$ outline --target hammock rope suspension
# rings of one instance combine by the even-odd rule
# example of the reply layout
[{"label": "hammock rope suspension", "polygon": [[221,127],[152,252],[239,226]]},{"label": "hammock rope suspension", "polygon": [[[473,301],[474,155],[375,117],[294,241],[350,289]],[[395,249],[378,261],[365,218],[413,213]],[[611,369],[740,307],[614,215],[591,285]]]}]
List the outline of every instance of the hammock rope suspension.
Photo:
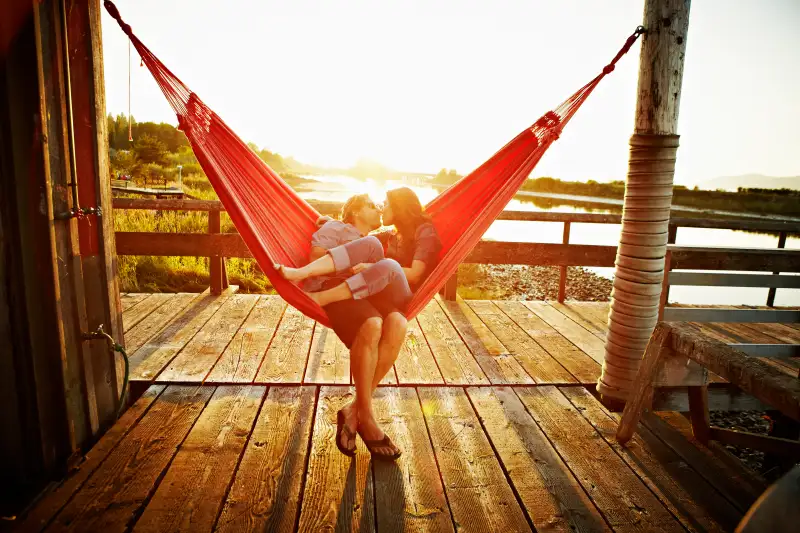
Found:
[{"label": "hammock rope suspension", "polygon": [[[325,312],[297,286],[283,279],[272,267],[276,263],[300,266],[308,261],[311,234],[316,230],[317,211],[306,202],[244,143],[241,139],[142,43],[123,20],[113,2],[105,0],[105,7],[129,38],[175,112],[181,129],[187,137],[200,164],[250,251],[279,294],[288,302],[306,315],[325,325],[329,324]],[[478,168],[448,188],[426,206],[443,244],[439,263],[417,290],[408,307],[409,319],[419,313],[464,260],[522,185],[548,148],[560,135],[565,126],[603,78],[614,70],[615,64],[631,47],[644,30],[640,26],[628,39],[612,61],[593,79],[552,111],[548,111],[532,125],[521,132]]]}]

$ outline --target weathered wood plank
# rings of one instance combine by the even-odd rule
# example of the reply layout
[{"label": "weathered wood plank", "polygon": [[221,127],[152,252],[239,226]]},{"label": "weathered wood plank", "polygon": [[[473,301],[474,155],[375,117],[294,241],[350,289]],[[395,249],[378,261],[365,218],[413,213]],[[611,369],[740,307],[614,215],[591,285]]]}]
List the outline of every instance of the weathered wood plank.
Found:
[{"label": "weathered wood plank", "polygon": [[352,398],[351,389],[344,387],[321,387],[315,415],[312,442],[299,522],[298,531],[313,533],[320,531],[352,531],[375,532],[375,511],[373,477],[367,450],[362,441],[357,439],[357,458],[350,459],[338,451],[335,444],[336,412]]},{"label": "weathered wood plank", "polygon": [[530,526],[510,486],[464,391],[459,388],[420,388],[418,390],[443,482],[457,530],[482,532],[489,531],[530,531]]},{"label": "weathered wood plank", "polygon": [[257,302],[259,296],[248,294],[237,294],[226,301],[216,313],[161,373],[156,379],[161,382],[201,382],[205,379],[248,315]]},{"label": "weathered wood plank", "polygon": [[349,350],[341,341],[333,330],[320,324],[316,324],[311,345],[307,367],[305,372],[304,383],[333,384],[345,385],[351,383]]},{"label": "weathered wood plank", "polygon": [[690,422],[679,413],[673,412],[659,412],[658,414],[646,413],[642,416],[642,424],[668,446],[742,513],[746,512],[767,486],[754,483],[752,478],[743,476],[744,466],[738,472],[721,460],[709,449],[698,443],[693,437]]},{"label": "weathered wood plank", "polygon": [[230,289],[219,296],[215,296],[205,293],[188,307],[165,328],[135,352],[130,355],[130,381],[152,381],[162,370],[205,324],[236,290]]},{"label": "weathered wood plank", "polygon": [[641,426],[628,443],[622,447],[616,440],[615,435],[620,417],[607,411],[586,389],[577,387],[565,387],[560,390],[602,437],[682,523],[688,531],[720,532],[734,530],[743,515],[722,496],[704,479],[691,468],[686,468],[684,461],[647,429]]},{"label": "weathered wood plank", "polygon": [[133,307],[146,298],[151,295],[148,293],[126,293],[120,297],[123,312]]},{"label": "weathered wood plank", "polygon": [[300,508],[300,494],[308,453],[315,403],[316,387],[271,387],[264,402],[240,463],[232,486],[214,531],[229,532],[261,531],[288,532],[293,531]]},{"label": "weathered wood plank", "polygon": [[176,454],[166,473],[133,530],[138,533],[180,531],[211,531],[213,527],[264,395],[266,387],[252,386],[219,386],[206,407]]},{"label": "weathered wood plank", "polygon": [[378,531],[449,532],[454,530],[448,505],[416,391],[412,388],[379,388],[374,399],[374,407],[378,423],[404,453],[398,463],[373,462],[376,503],[377,527]]},{"label": "weathered wood plank", "polygon": [[[437,359],[439,358],[439,352],[433,343],[440,338],[448,341],[446,345],[437,344],[442,351],[448,347],[463,350],[463,343],[457,343],[450,329],[454,326],[461,337],[492,384],[533,384],[534,381],[509,351],[460,297],[456,302],[438,301],[447,318],[441,317],[437,308],[426,309],[420,316],[420,322]],[[452,327],[445,321],[449,318]],[[431,331],[438,331],[438,335],[434,335]],[[429,319],[431,328],[426,324]]]},{"label": "weathered wood plank", "polygon": [[[484,383],[488,384],[489,380],[484,373],[482,368],[448,319],[445,313],[436,301],[431,301],[418,316],[418,322],[433,355],[446,382],[450,384],[459,383],[469,383],[473,384]],[[453,302],[446,302],[448,304],[459,305]],[[471,341],[480,342],[480,340],[470,339]]]},{"label": "weathered wood plank", "polygon": [[467,303],[478,316],[509,350],[515,357],[530,376],[539,384],[571,384],[578,382],[565,368],[531,338],[491,301],[482,301],[472,300]]},{"label": "weathered wood plank", "polygon": [[463,379],[471,377],[463,374],[459,368],[454,369],[447,365],[448,361],[439,361],[438,366],[416,319],[412,319],[408,323],[407,334],[399,355],[394,365],[399,384],[443,384],[444,380],[439,366],[448,378],[448,383],[461,383]]},{"label": "weathered wood plank", "polygon": [[124,331],[127,332],[154,311],[172,299],[175,295],[171,293],[157,293],[151,294],[137,305],[132,307],[127,311],[123,313],[123,317]]},{"label": "weathered wood plank", "polygon": [[549,386],[518,388],[516,392],[534,419],[548,437],[565,462],[615,531],[685,531],[681,525],[612,449],[602,439],[576,409],[558,389]]},{"label": "weathered wood plank", "polygon": [[159,307],[148,315],[135,326],[127,330],[124,336],[125,340],[125,348],[128,353],[133,353],[160,331],[167,327],[174,318],[181,313],[200,296],[195,293],[178,293],[169,302]]},{"label": "weathered wood plank", "polygon": [[[607,322],[598,320],[596,316],[591,311],[589,307],[583,306],[584,302],[569,302],[561,303],[552,301],[548,303],[560,312],[601,339],[605,340],[608,328]],[[605,305],[606,320],[609,306]]]},{"label": "weathered wood plank", "polygon": [[529,415],[516,395],[508,388],[469,388],[467,392],[506,471],[537,531],[610,531],[609,527],[568,468],[557,454],[545,435]]},{"label": "weathered wood plank", "polygon": [[20,525],[20,531],[41,531],[83,485],[88,478],[92,475],[111,452],[145,414],[153,403],[164,390],[165,385],[152,385],[145,392],[120,418],[87,453],[78,467],[72,470],[67,477],[55,488],[41,499],[31,511]]},{"label": "weathered wood plank", "polygon": [[238,330],[207,378],[206,383],[249,383],[253,381],[270,343],[273,339],[279,323],[287,305],[285,301],[278,296],[268,295],[260,297],[242,326]]},{"label": "weathered wood plank", "polygon": [[778,341],[790,344],[800,344],[800,331],[786,324],[762,323],[752,323],[747,325],[772,337]]},{"label": "weathered wood plank", "polygon": [[255,383],[300,383],[304,374],[315,322],[301,313],[293,307],[289,306],[286,310],[275,334],[274,340],[270,345],[255,379]]},{"label": "weathered wood plank", "polygon": [[598,363],[602,364],[604,359],[605,351],[604,342],[545,302],[523,302],[527,307],[543,320],[551,326],[588,355]]},{"label": "weathered wood plank", "polygon": [[684,321],[709,322],[743,322],[758,323],[762,322],[791,323],[800,322],[800,310],[754,309],[724,309],[711,307],[707,308],[693,308],[669,307],[664,310],[664,320],[673,322]]},{"label": "weathered wood plank", "polygon": [[213,393],[213,387],[173,386],[166,389],[146,414],[87,481],[81,489],[58,515],[48,531],[84,531],[123,532],[127,530],[127,525],[139,512],[175,453]]},{"label": "weathered wood plank", "polygon": [[583,384],[595,384],[600,376],[601,366],[594,360],[546,323],[519,301],[498,301],[494,303],[540,346],[573,375],[577,381]]}]

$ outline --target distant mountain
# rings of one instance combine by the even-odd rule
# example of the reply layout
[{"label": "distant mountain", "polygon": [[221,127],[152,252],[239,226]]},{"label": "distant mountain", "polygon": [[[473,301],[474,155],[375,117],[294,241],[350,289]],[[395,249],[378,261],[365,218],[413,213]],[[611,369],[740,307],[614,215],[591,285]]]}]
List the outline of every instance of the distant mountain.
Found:
[{"label": "distant mountain", "polygon": [[779,189],[784,188],[800,190],[800,176],[788,177],[775,177],[758,174],[746,174],[738,176],[719,177],[699,183],[700,188],[714,190],[719,188],[734,191],[740,187],[751,188],[756,188]]}]

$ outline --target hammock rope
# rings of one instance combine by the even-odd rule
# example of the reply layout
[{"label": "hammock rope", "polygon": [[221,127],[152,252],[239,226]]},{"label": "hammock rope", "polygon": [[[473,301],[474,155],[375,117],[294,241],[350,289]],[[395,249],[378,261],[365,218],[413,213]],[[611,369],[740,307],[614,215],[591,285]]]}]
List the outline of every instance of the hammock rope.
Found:
[{"label": "hammock rope", "polygon": [[[308,261],[311,235],[315,232],[319,213],[305,201],[263,161],[209,108],[142,43],[123,20],[113,2],[105,0],[104,6],[129,38],[175,112],[181,129],[187,137],[201,166],[250,251],[279,294],[288,302],[307,316],[325,325],[330,325],[325,312],[296,285],[283,279],[273,268],[274,263],[301,266]],[[551,144],[559,137],[564,127],[604,77],[613,71],[615,65],[645,30],[639,26],[610,63],[593,79],[555,109],[546,113],[531,126],[520,133],[477,169],[449,187],[426,206],[444,246],[439,263],[418,288],[408,307],[408,318],[416,316],[433,297],[471,251],[522,185]]]}]

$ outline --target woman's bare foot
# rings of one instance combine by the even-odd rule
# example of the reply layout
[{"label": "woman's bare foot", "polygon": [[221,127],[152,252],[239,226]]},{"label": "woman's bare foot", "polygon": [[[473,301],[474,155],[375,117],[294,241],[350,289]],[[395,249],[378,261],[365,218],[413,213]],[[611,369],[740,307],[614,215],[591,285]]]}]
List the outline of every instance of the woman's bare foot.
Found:
[{"label": "woman's bare foot", "polygon": [[283,265],[278,264],[274,264],[274,267],[283,278],[292,281],[303,281],[306,277],[302,269],[298,268],[294,268]]},{"label": "woman's bare foot", "polygon": [[[386,435],[372,416],[367,416],[361,415],[358,420],[358,432],[364,441],[376,442],[385,439]],[[370,447],[370,452],[373,456],[378,455],[388,458],[400,457],[401,451],[390,439],[386,439],[386,443],[381,445],[374,445]]]}]

